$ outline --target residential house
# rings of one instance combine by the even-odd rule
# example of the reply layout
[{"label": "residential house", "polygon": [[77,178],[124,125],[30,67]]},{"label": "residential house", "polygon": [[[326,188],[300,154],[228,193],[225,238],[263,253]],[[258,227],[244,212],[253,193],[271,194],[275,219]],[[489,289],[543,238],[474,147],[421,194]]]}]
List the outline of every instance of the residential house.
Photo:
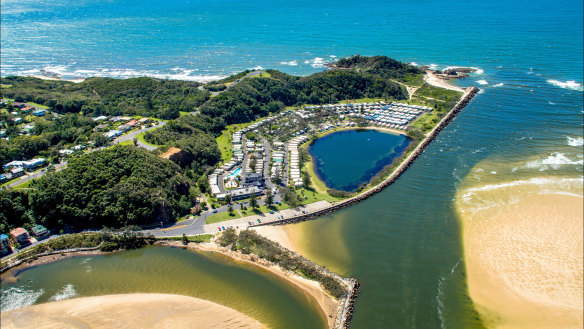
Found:
[{"label": "residential house", "polygon": [[28,232],[23,228],[22,227],[18,227],[10,232],[11,237],[14,242],[19,244],[22,245],[26,245],[30,244]]},{"label": "residential house", "polygon": [[21,102],[13,102],[12,105],[13,107],[18,108],[22,108],[26,107],[26,104]]},{"label": "residential house", "polygon": [[23,167],[26,169],[30,169],[28,170],[34,169],[42,165],[46,162],[46,159],[44,158],[37,158],[27,161],[23,161]]},{"label": "residential house", "polygon": [[3,234],[0,234],[0,255],[3,256],[11,253],[12,251],[9,241],[10,240],[9,237]]},{"label": "residential house", "polygon": [[252,196],[258,195],[262,192],[261,191],[257,186],[251,186],[253,187],[249,187],[237,189],[230,191],[231,197],[234,201],[243,199],[248,198]]},{"label": "residential house", "polygon": [[46,238],[50,235],[50,233],[47,228],[42,225],[37,225],[39,224],[35,225],[31,228],[32,234],[37,240],[38,241],[39,241]]}]

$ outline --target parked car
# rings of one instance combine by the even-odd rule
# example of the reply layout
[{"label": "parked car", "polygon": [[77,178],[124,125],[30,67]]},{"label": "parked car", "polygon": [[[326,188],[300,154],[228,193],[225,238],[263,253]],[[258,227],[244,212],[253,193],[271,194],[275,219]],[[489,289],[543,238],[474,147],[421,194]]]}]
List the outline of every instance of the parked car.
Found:
[{"label": "parked car", "polygon": [[224,230],[226,230],[224,226],[222,226],[220,227]]},{"label": "parked car", "polygon": [[218,230],[221,231],[221,227],[218,227]]},{"label": "parked car", "polygon": [[270,214],[274,214],[274,211],[270,211]]},{"label": "parked car", "polygon": [[217,209],[213,209],[212,213],[213,211],[213,213],[217,213]]},{"label": "parked car", "polygon": [[261,220],[259,219],[257,219],[258,223],[261,223]]}]

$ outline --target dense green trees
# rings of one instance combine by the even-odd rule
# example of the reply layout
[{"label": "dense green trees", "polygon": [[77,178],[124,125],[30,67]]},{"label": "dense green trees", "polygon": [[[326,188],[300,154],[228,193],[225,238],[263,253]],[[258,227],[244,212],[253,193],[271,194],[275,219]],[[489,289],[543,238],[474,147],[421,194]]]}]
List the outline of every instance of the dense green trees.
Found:
[{"label": "dense green trees", "polygon": [[399,85],[371,72],[362,73],[352,70],[334,70],[322,72],[305,77],[292,76],[278,71],[267,70],[271,77],[247,79],[242,80],[235,86],[213,98],[201,107],[201,113],[214,117],[222,117],[227,124],[253,121],[258,116],[265,116],[271,113],[278,112],[288,106],[303,104],[323,104],[347,99],[370,98],[377,97],[401,100],[407,98],[407,92]]},{"label": "dense green trees", "polygon": [[12,98],[18,101],[34,102],[48,106],[53,110],[59,113],[74,112],[82,112],[87,115],[131,115],[151,116],[164,119],[173,119],[179,117],[179,111],[192,111],[199,106],[209,98],[209,92],[197,89],[200,83],[174,80],[162,80],[144,77],[128,79],[96,78],[91,78],[79,83],[63,81],[47,81],[35,78],[10,76],[1,79],[2,84],[11,85],[11,88],[1,88],[2,97]]},{"label": "dense green trees", "polygon": [[48,175],[37,182],[36,187],[30,194],[30,208],[39,222],[49,227],[68,227],[77,229],[110,226],[116,227],[173,220],[177,215],[188,213],[192,203],[181,204],[181,198],[189,200],[189,183],[180,172],[180,168],[172,162],[158,157],[142,149],[131,146],[115,146],[115,147],[95,152],[70,160],[68,168],[60,172]]},{"label": "dense green trees", "polygon": [[49,157],[57,151],[55,147],[74,142],[83,137],[87,137],[96,124],[93,120],[76,113],[61,115],[57,118],[49,117],[46,119],[37,119],[32,123],[34,135],[20,135],[16,132],[9,135],[10,140],[0,139],[0,163],[3,164],[13,160],[26,160],[39,155]]}]

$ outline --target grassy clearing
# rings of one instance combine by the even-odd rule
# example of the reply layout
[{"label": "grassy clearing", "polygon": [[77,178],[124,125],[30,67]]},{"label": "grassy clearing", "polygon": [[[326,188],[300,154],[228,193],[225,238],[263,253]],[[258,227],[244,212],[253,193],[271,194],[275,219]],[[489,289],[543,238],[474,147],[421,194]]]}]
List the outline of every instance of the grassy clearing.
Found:
[{"label": "grassy clearing", "polygon": [[134,144],[133,140],[127,140],[122,142],[121,142],[116,145],[132,145]]},{"label": "grassy clearing", "polygon": [[47,106],[32,102],[27,102],[27,104],[37,107],[47,110],[50,108]]},{"label": "grassy clearing", "polygon": [[226,126],[221,135],[218,137],[216,139],[221,155],[223,163],[230,161],[232,157],[233,152],[232,151],[233,147],[232,142],[232,134],[237,131],[243,128],[261,120],[266,118],[264,117],[255,120],[251,122],[247,123],[234,124]]},{"label": "grassy clearing", "polygon": [[0,88],[9,88],[13,86],[10,84],[0,84]]},{"label": "grassy clearing", "polygon": [[432,98],[441,100],[446,102],[460,99],[463,93],[461,92],[438,87],[432,86],[424,82],[424,85],[418,89],[414,95]]},{"label": "grassy clearing", "polygon": [[411,87],[419,87],[423,85],[425,83],[424,78],[424,73],[417,75],[409,75],[404,78],[399,80],[401,82]]},{"label": "grassy clearing", "polygon": [[[156,147],[160,147],[162,145],[158,145],[152,144],[148,142],[144,139],[144,132],[143,132],[136,135],[135,138],[144,144],[150,146]],[[152,131],[159,128],[154,128],[156,129],[149,130]]]},{"label": "grassy clearing", "polygon": [[[189,242],[202,243],[210,242],[211,240],[214,236],[213,234],[201,234],[203,235],[187,236],[187,238]],[[165,240],[182,241],[184,237],[164,237],[160,238],[157,238],[157,240]]]},{"label": "grassy clearing", "polygon": [[263,73],[255,75],[250,76],[247,78],[271,78],[271,74],[267,72],[263,72]]},{"label": "grassy clearing", "polygon": [[191,115],[189,114],[192,112],[189,112],[179,111],[179,116]]},{"label": "grassy clearing", "polygon": [[207,224],[211,224],[229,220],[240,218],[242,217],[235,210],[233,216],[228,213],[230,212],[224,212],[215,214],[207,218],[205,222]]},{"label": "grassy clearing", "polygon": [[19,184],[14,186],[13,189],[25,189],[29,188],[29,187],[32,182],[32,180],[29,180],[21,184]]},{"label": "grassy clearing", "polygon": [[430,132],[434,127],[440,120],[438,116],[437,112],[433,111],[434,112],[427,113],[423,115],[414,121],[411,125],[412,127],[417,128],[426,133]]}]

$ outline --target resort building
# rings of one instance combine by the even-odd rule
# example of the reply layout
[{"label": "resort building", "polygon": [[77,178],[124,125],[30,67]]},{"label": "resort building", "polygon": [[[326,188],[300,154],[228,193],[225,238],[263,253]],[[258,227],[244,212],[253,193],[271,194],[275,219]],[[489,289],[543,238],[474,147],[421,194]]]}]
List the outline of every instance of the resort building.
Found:
[{"label": "resort building", "polygon": [[252,196],[256,196],[260,194],[261,190],[256,186],[250,186],[252,187],[248,187],[237,189],[230,191],[231,199],[235,201],[251,197]]}]

